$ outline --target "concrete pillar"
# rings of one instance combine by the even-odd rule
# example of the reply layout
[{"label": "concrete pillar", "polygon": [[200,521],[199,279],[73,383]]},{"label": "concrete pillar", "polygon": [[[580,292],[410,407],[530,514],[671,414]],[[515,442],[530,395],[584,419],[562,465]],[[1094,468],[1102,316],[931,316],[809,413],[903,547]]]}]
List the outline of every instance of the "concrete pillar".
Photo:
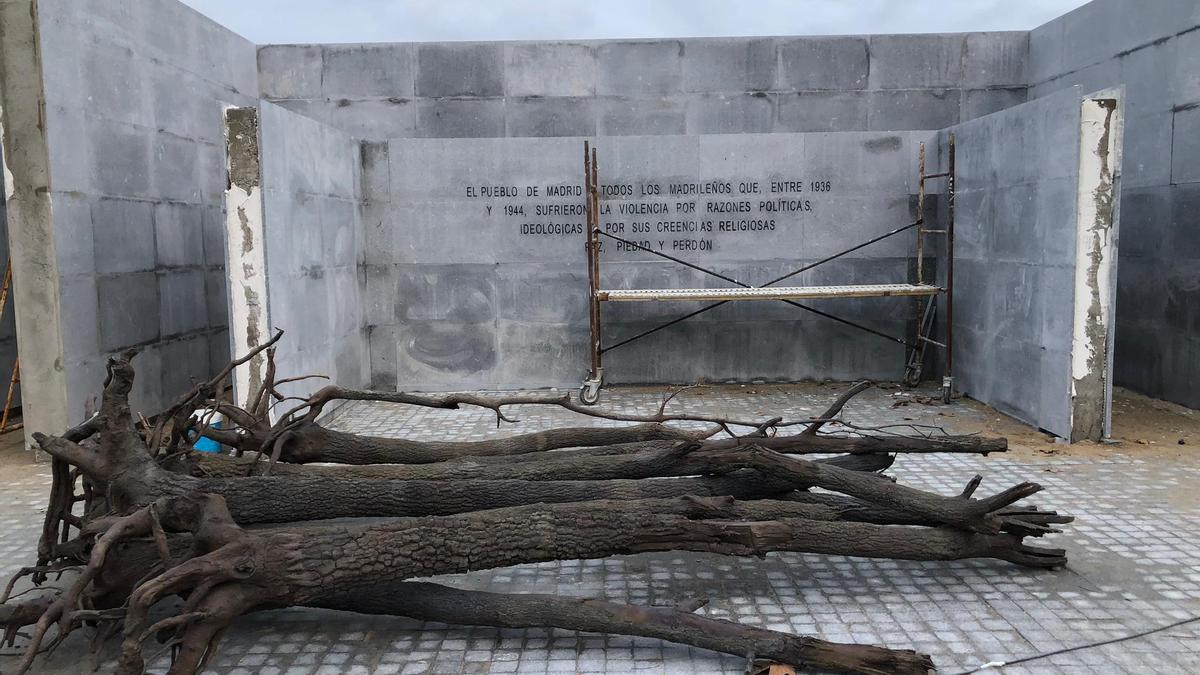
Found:
[{"label": "concrete pillar", "polygon": [[36,3],[32,0],[11,0],[0,3],[0,124],[3,128],[4,174],[10,252],[13,260],[13,290],[19,354],[22,368],[24,421],[27,446],[33,447],[32,432],[59,433],[67,428],[67,396],[59,280],[45,117],[45,94]]},{"label": "concrete pillar", "polygon": [[[259,136],[258,107],[228,107],[225,112],[226,157],[228,177],[225,199],[227,263],[226,267],[230,312],[231,353],[234,359],[240,358],[270,338],[272,331],[268,310],[266,249],[263,222],[263,206]],[[258,354],[249,363],[234,370],[234,400],[248,409],[248,399],[261,386],[266,374],[266,360],[264,354]]]},{"label": "concrete pillar", "polygon": [[1084,97],[1081,106],[1079,162],[1076,217],[1075,290],[1072,349],[1072,422],[1071,441],[1096,440],[1108,435],[1111,425],[1111,400],[1117,243],[1122,121],[1119,90],[1111,90]]}]

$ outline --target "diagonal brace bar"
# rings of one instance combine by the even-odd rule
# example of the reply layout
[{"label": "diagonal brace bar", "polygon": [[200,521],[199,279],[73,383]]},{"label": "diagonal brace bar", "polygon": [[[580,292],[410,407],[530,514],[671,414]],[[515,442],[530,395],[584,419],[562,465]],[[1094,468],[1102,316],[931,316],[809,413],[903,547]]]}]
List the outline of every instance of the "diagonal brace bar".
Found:
[{"label": "diagonal brace bar", "polygon": [[[604,232],[597,228],[596,232],[602,236],[618,241],[626,245],[672,261],[745,288],[766,288],[821,265],[880,241],[918,226],[921,220],[895,229],[850,248],[809,264],[757,287],[752,286],[738,280],[678,258],[649,248],[609,233]],[[913,349],[916,345],[903,339],[892,336],[863,325],[791,300],[780,300],[790,305],[906,346]],[[601,353],[610,351],[723,305],[731,301],[721,301],[704,307],[609,346],[601,348]]]}]

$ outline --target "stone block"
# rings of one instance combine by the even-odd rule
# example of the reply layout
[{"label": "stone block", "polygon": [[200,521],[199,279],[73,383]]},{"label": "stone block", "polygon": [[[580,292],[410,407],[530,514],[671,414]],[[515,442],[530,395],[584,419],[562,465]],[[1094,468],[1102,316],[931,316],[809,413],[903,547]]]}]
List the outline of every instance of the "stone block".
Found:
[{"label": "stone block", "polygon": [[797,93],[781,93],[775,96],[777,111],[775,130],[791,132],[865,131],[868,127],[868,114],[869,100],[867,92],[824,92],[805,91]]},{"label": "stone block", "polygon": [[1169,112],[1125,118],[1123,130],[1121,187],[1125,189],[1168,185],[1171,181],[1172,163],[1166,160],[1172,153],[1173,121],[1174,114]]},{"label": "stone block", "polygon": [[[1117,289],[1117,315],[1121,320],[1153,325],[1165,323],[1180,328],[1187,322],[1187,305],[1179,301],[1186,299],[1186,283],[1180,284],[1181,279],[1175,276],[1171,284],[1161,261],[1145,258],[1131,258],[1122,256]],[[1168,288],[1172,294],[1168,298]],[[1172,305],[1168,313],[1169,301]]]},{"label": "stone block", "polygon": [[[211,366],[207,335],[198,335],[182,339],[168,341],[161,346],[163,362],[161,389],[163,395],[168,401],[187,393],[192,387],[192,381],[202,381],[212,377],[215,369]],[[224,367],[224,362],[216,367]]]},{"label": "stone block", "polygon": [[930,89],[928,90],[872,91],[869,95],[868,128],[872,130],[900,130],[941,129],[957,123],[960,106],[960,91],[956,89]]},{"label": "stone block", "polygon": [[202,204],[215,205],[222,202],[226,185],[225,147],[223,143],[214,145],[205,143],[197,145],[197,186],[199,193],[199,200]]},{"label": "stone block", "polygon": [[257,54],[260,92],[262,96],[268,99],[313,98],[321,96],[322,90],[323,54],[321,45],[270,45],[259,47]]},{"label": "stone block", "polygon": [[415,94],[414,44],[354,44],[350,45],[327,45],[323,47],[322,94],[331,99],[375,97],[400,98],[411,98]]},{"label": "stone block", "polygon": [[209,328],[223,328],[228,326],[229,318],[228,283],[223,270],[207,270],[205,274],[205,287],[207,318]]},{"label": "stone block", "polygon": [[156,198],[180,202],[199,203],[201,195],[197,175],[199,166],[197,144],[190,139],[180,138],[164,133],[154,134],[151,158],[152,188]]},{"label": "stone block", "polygon": [[1200,31],[1194,30],[1174,39],[1175,45],[1175,58],[1170,87],[1173,103],[1176,107],[1200,104]]},{"label": "stone block", "polygon": [[[396,358],[398,350],[398,328],[393,325],[373,325],[368,327],[369,360],[371,379],[371,388],[385,391],[397,389],[397,369]],[[404,386],[407,390],[412,387],[412,382],[406,382]]]},{"label": "stone block", "polygon": [[90,139],[90,152],[88,156],[91,168],[91,183],[100,193],[113,196],[140,197],[152,196],[151,173],[154,134],[144,129],[119,123],[92,119],[87,126]]},{"label": "stone block", "polygon": [[[52,198],[52,205],[56,231],[60,233],[55,242],[55,252],[60,272],[63,276],[86,275],[94,275],[96,271],[95,231],[92,212],[94,199],[78,193],[55,193]],[[4,248],[5,261],[8,254],[8,244],[6,236],[0,239],[5,239]],[[0,217],[4,216],[4,205],[0,201]],[[0,228],[6,221],[0,220]]]},{"label": "stone block", "polygon": [[992,89],[977,89],[965,90],[963,94],[960,115],[960,120],[965,121],[980,117],[1024,103],[1027,99],[1027,90],[1023,86],[1014,88]]},{"label": "stone block", "polygon": [[1119,65],[1119,82],[1124,88],[1124,112],[1127,119],[1170,112],[1174,102],[1171,76],[1177,62],[1177,49],[1180,39],[1172,39],[1161,43],[1148,45],[1116,58]]},{"label": "stone block", "polygon": [[1200,183],[1171,185],[1171,220],[1169,228],[1170,235],[1168,249],[1174,259],[1195,261],[1200,260]]},{"label": "stone block", "polygon": [[767,133],[772,130],[775,116],[775,108],[774,97],[764,93],[753,93],[749,94],[697,94],[687,99],[685,116],[687,134],[728,134]]},{"label": "stone block", "polygon": [[397,343],[396,372],[398,384],[404,388],[464,390],[495,387],[494,372],[499,362],[496,340],[496,326],[493,322],[460,324],[449,321],[416,321],[399,325],[397,333],[404,337]]},{"label": "stone block", "polygon": [[157,267],[196,265],[204,263],[203,227],[203,206],[174,203],[161,203],[154,206],[154,224]]},{"label": "stone block", "polygon": [[[87,63],[78,48],[81,30],[74,22],[65,17],[56,15],[64,12],[64,8],[53,8],[43,3],[38,7],[40,23],[39,29],[42,48],[40,54],[44,91],[51,108],[56,105],[82,109],[89,87],[84,75]],[[74,43],[75,49],[46,49],[57,45]]]},{"label": "stone block", "polygon": [[1190,408],[1200,408],[1200,393],[1196,391],[1194,374],[1200,371],[1200,339],[1192,332],[1169,331],[1156,336],[1156,340],[1163,345],[1163,375],[1162,396],[1168,400],[1176,401]]},{"label": "stone block", "polygon": [[314,101],[302,107],[293,106],[289,101],[287,108],[304,115],[314,117],[356,138],[377,140],[391,138],[411,137],[415,134],[417,103],[414,99],[391,97],[386,98],[351,99],[345,98]]},{"label": "stone block", "polygon": [[[156,262],[156,250],[154,238],[154,205],[149,202],[102,198],[92,204],[90,225],[93,231],[96,271],[101,274],[112,274],[154,269]],[[80,227],[89,223],[78,223]]]},{"label": "stone block", "polygon": [[44,109],[49,164],[53,177],[52,187],[56,192],[86,194],[92,192],[94,169],[91,154],[92,140],[88,137],[93,125],[88,123],[86,113],[81,109],[55,107]]},{"label": "stone block", "polygon": [[682,100],[675,98],[641,99],[617,98],[603,98],[597,100],[597,134],[604,136],[675,135],[686,133],[686,105]]},{"label": "stone block", "polygon": [[581,97],[549,97],[532,96],[528,97],[511,97],[507,99],[505,108],[507,136],[515,137],[593,136],[596,131],[596,123],[593,99]]},{"label": "stone block", "polygon": [[1172,127],[1173,133],[1171,159],[1171,183],[1193,183],[1200,182],[1200,105],[1175,112]]},{"label": "stone block", "polygon": [[1155,259],[1172,251],[1170,238],[1172,189],[1169,185],[1132,189],[1123,189],[1121,199],[1119,254],[1120,258],[1119,285],[1124,285],[1125,261],[1136,258]]},{"label": "stone block", "polygon": [[416,95],[424,97],[464,96],[473,97],[503,96],[504,92],[504,72],[502,46],[494,43],[424,43],[417,45],[417,60]]},{"label": "stone block", "polygon": [[778,88],[783,91],[835,90],[839,91],[865,89],[868,85],[869,65],[869,50],[867,37],[797,37],[777,39],[780,63]]},{"label": "stone block", "polygon": [[84,46],[80,57],[83,63],[85,90],[73,92],[61,92],[68,102],[87,110],[93,116],[123,123],[149,127],[154,124],[153,110],[150,102],[149,63],[135,54],[131,49],[103,43]]},{"label": "stone block", "polygon": [[62,336],[64,357],[68,359],[84,358],[98,353],[100,341],[99,336],[99,315],[100,299],[98,293],[96,276],[89,274],[83,274],[62,278],[59,283],[61,316],[65,318],[66,328]]},{"label": "stone block", "polygon": [[359,243],[357,233],[359,228],[357,204],[353,201],[341,198],[324,198],[320,200],[321,220],[321,255],[327,267],[356,267],[359,254]]},{"label": "stone block", "polygon": [[1074,321],[1073,306],[1075,283],[1075,269],[1073,264],[1068,263],[1061,265],[1043,265],[1040,271],[1042,290],[1045,296],[1041,333],[1041,339],[1047,348],[1063,352],[1069,351],[1071,342]]},{"label": "stone block", "polygon": [[484,265],[456,265],[399,265],[395,271],[396,286],[393,294],[397,323],[404,324],[422,322],[489,323],[496,317],[496,280],[494,267]]},{"label": "stone block", "polygon": [[[1038,199],[1039,185],[1034,182],[1022,182],[993,189],[993,208],[990,231],[991,244],[988,249],[992,260],[1025,263],[1042,263],[1046,231],[1051,222],[1057,223],[1062,222],[1056,218],[1048,218],[1037,209],[1044,204]],[[1070,212],[1065,208],[1061,210]]]},{"label": "stone block", "polygon": [[206,328],[209,322],[205,284],[205,272],[198,270],[180,270],[158,273],[158,284],[160,332],[163,337],[184,334]]},{"label": "stone block", "polygon": [[424,138],[458,138],[499,137],[505,135],[504,99],[444,98],[418,101],[416,112],[416,136]]},{"label": "stone block", "polygon": [[1025,31],[1009,31],[1005,32],[976,32],[966,34],[963,64],[962,83],[964,87],[979,88],[1010,87],[1023,87],[1027,84],[1026,65],[1029,55],[1029,33]]},{"label": "stone block", "polygon": [[[182,7],[182,12],[188,15],[187,25],[191,28],[189,36],[194,52],[187,54],[179,67],[186,68],[192,64],[198,64],[199,73],[208,80],[221,84],[228,91],[235,92],[247,98],[228,101],[240,105],[248,105],[259,97],[259,68],[256,45],[248,40],[202,15],[189,7]],[[160,26],[173,24],[167,22],[160,24],[151,24],[150,35],[167,34],[162,39],[170,39],[170,31],[162,31]],[[178,7],[183,3],[167,3]],[[179,55],[179,50],[175,47],[174,52]]]},{"label": "stone block", "polygon": [[231,361],[231,339],[228,330],[226,329],[211,333],[208,340],[210,363],[218,368],[222,368]]},{"label": "stone block", "polygon": [[149,100],[155,128],[181,137],[196,138],[200,133],[202,126],[199,117],[204,112],[209,112],[216,118],[216,101],[211,95],[208,84],[193,74],[164,64],[151,62],[147,66],[145,84],[150,90]]},{"label": "stone block", "polygon": [[1030,31],[1029,36],[1029,56],[1026,68],[1027,82],[1031,87],[1045,83],[1050,80],[1060,76],[1066,72],[1063,34],[1064,26],[1064,17],[1060,17]]},{"label": "stone block", "polygon": [[590,359],[587,351],[588,333],[586,322],[551,325],[510,320],[497,321],[497,348],[503,356],[497,365],[493,377],[497,387],[504,389],[553,386],[566,387],[578,386],[581,373]]},{"label": "stone block", "polygon": [[1076,240],[1075,224],[1076,220],[1077,180],[1073,177],[1043,179],[1038,185],[1037,194],[1038,205],[1035,210],[1038,218],[1044,225],[1039,226],[1044,235],[1042,242],[1042,263],[1049,265],[1069,265],[1075,258]]},{"label": "stone block", "polygon": [[682,63],[685,50],[684,43],[678,40],[656,40],[652,41],[614,41],[601,43],[596,49],[597,67],[597,94],[604,96],[654,97],[680,93],[682,87]]},{"label": "stone block", "polygon": [[363,266],[364,284],[363,305],[364,324],[368,326],[391,325],[396,323],[395,309],[396,271],[392,264],[368,264]]},{"label": "stone block", "polygon": [[[579,266],[551,265],[503,264],[495,268],[495,312],[498,319],[533,324],[565,324],[586,326],[588,309],[586,270]],[[604,280],[606,284],[614,281],[611,275]]]},{"label": "stone block", "polygon": [[545,96],[550,97],[584,97],[594,95],[596,90],[596,59],[593,45],[582,43],[547,42],[518,42],[504,45],[505,80],[506,94],[511,97]]},{"label": "stone block", "polygon": [[767,38],[713,38],[709,39],[692,39],[684,42],[683,72],[683,91],[705,94],[720,93],[732,94],[770,91],[775,87],[778,65],[775,40]]},{"label": "stone block", "polygon": [[226,260],[226,230],[225,215],[221,206],[203,206],[203,230],[204,260],[207,265],[224,267]]},{"label": "stone block", "polygon": [[130,408],[136,413],[141,413],[148,416],[155,412],[163,409],[164,397],[162,389],[164,363],[161,344],[149,344],[141,348],[136,360],[137,376],[134,380],[133,386],[129,396]]},{"label": "stone block", "polygon": [[[264,225],[267,253],[269,279],[274,282],[278,275],[298,275],[302,270],[323,268],[325,251],[322,229],[322,197],[303,193],[274,191],[265,195],[264,205],[266,216]],[[281,218],[270,214],[287,214]]]},{"label": "stone block", "polygon": [[153,271],[98,277],[97,282],[98,297],[106,299],[99,305],[100,351],[109,352],[153,341],[159,338],[159,302],[157,277]]},{"label": "stone block", "polygon": [[1114,376],[1115,384],[1140,392],[1159,392],[1163,391],[1162,360],[1162,348],[1168,343],[1159,330],[1131,321],[1126,321],[1118,314],[1115,336]]},{"label": "stone block", "polygon": [[910,35],[874,35],[870,37],[870,66],[869,85],[871,89],[951,88],[961,86],[963,78],[963,56],[965,48],[965,34],[914,34]]}]

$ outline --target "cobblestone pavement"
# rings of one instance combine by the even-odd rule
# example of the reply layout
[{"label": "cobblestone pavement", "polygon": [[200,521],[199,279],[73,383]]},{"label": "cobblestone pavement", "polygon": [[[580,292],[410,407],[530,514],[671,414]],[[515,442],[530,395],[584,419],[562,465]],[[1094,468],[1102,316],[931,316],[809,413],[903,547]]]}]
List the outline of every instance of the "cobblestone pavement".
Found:
[{"label": "cobblestone pavement", "polygon": [[[988,457],[954,455],[901,457],[891,473],[906,483],[946,494],[957,493],[975,472],[986,476],[980,495],[1031,479],[1047,488],[1031,502],[1075,515],[1078,520],[1048,541],[1068,549],[1072,561],[1067,569],[1041,573],[991,561],[920,563],[787,553],[771,553],[763,559],[740,559],[693,553],[654,554],[527,565],[442,578],[444,582],[476,589],[599,597],[634,603],[669,603],[682,598],[708,597],[707,615],[833,640],[873,643],[930,652],[941,672],[957,673],[980,665],[1120,637],[1200,614],[1200,498],[1200,463],[1186,459],[1166,462],[1139,458],[1131,447],[1126,454],[1057,458],[1028,451]],[[454,627],[408,620],[290,609],[247,616],[235,623],[210,668],[216,673],[742,673],[746,660],[652,640],[557,631]],[[496,431],[494,416],[487,410],[439,411],[370,403],[343,406],[329,423],[337,428],[379,435],[473,439],[567,424],[614,424],[547,408],[513,409],[521,423]],[[1132,641],[1080,651],[1004,668],[1002,672],[1177,673],[1200,672],[1200,622]],[[6,574],[33,560],[38,518],[50,480],[46,465],[0,463],[5,474],[0,497],[0,571]],[[680,397],[688,411],[747,416],[782,415],[792,417],[820,412],[837,393],[837,387],[746,387],[689,390]],[[945,422],[950,411],[957,431],[982,421],[987,410],[973,405],[891,407],[897,393],[871,390],[848,405],[845,417],[862,425]],[[601,406],[646,413],[661,400],[661,390],[606,390]],[[44,672],[86,672],[83,640],[71,640],[41,666]],[[0,671],[12,667],[12,656],[1,656]],[[160,655],[151,668],[160,673],[167,663]]]}]

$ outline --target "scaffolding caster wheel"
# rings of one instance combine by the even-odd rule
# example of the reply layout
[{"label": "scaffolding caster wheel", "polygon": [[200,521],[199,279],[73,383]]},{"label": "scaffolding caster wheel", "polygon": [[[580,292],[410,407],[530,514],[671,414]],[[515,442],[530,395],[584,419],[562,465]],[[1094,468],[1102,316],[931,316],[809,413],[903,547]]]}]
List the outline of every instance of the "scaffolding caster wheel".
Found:
[{"label": "scaffolding caster wheel", "polygon": [[579,389],[579,399],[584,405],[591,406],[596,404],[599,399],[600,389],[602,385],[602,375],[601,377],[589,378],[585,379]]},{"label": "scaffolding caster wheel", "polygon": [[942,384],[942,397],[943,403],[948,404],[951,402],[952,398],[953,382],[953,378],[949,377],[943,377]]}]

